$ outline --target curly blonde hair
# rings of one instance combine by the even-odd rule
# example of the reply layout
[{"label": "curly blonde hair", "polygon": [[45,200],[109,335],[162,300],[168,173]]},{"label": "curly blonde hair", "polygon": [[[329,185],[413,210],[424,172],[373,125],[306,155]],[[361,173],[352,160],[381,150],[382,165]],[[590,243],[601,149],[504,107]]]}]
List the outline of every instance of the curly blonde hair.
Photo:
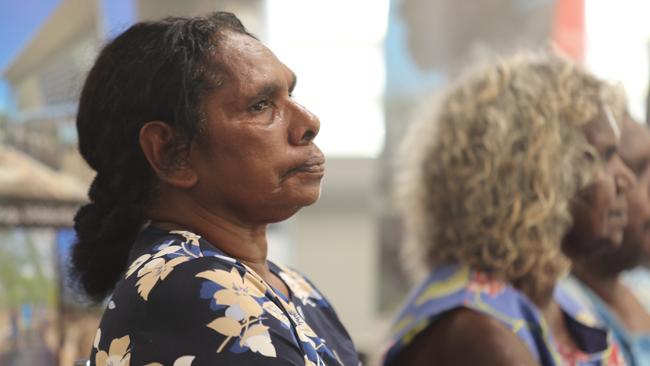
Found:
[{"label": "curly blonde hair", "polygon": [[538,293],[550,287],[568,269],[568,261],[560,251],[562,238],[571,224],[569,202],[578,190],[589,183],[599,159],[586,139],[582,128],[595,118],[606,104],[618,118],[623,115],[624,104],[616,90],[564,58],[546,53],[520,53],[487,66],[471,70],[439,98],[427,106],[427,112],[413,124],[403,144],[399,160],[401,169],[397,182],[399,202],[405,222],[404,254],[410,269],[420,273],[445,264],[463,264],[513,284],[537,301],[544,297]]}]

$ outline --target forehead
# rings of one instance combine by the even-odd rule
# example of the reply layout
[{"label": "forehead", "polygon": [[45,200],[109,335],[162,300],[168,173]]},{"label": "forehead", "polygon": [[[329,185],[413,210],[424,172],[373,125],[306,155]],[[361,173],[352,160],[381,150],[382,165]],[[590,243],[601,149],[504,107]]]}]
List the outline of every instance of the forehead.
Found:
[{"label": "forehead", "polygon": [[647,126],[642,125],[629,118],[623,123],[620,152],[621,156],[626,163],[631,166],[645,160],[650,162],[650,132]]},{"label": "forehead", "polygon": [[228,88],[226,84],[237,89],[244,89],[260,82],[267,82],[272,79],[282,78],[292,75],[291,70],[277,59],[276,55],[259,41],[247,35],[228,31],[221,35],[216,60],[223,67],[224,75],[224,85]]},{"label": "forehead", "polygon": [[620,132],[618,123],[614,119],[612,114],[606,109],[601,109],[596,117],[584,127],[584,131],[587,138],[588,142],[597,148],[606,146],[618,143]]}]

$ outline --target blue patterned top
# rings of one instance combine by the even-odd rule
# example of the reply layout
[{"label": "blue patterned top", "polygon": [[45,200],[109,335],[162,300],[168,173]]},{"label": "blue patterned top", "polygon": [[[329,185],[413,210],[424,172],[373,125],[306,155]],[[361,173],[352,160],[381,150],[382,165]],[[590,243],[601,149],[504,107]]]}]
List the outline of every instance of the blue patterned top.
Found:
[{"label": "blue patterned top", "polygon": [[[599,317],[599,321],[605,324],[611,329],[616,342],[619,346],[628,366],[650,366],[650,333],[645,333],[639,334],[630,332],[612,311],[606,303],[585,284],[575,277],[571,276],[561,283],[561,286],[573,294],[574,298],[580,298],[585,304],[585,306],[590,306]],[[638,296],[641,303],[646,306],[649,305],[644,303],[647,299],[643,299],[650,294],[650,287],[643,287],[643,283],[650,284],[650,271],[645,269],[636,271],[631,275],[627,275],[624,281],[633,293]],[[648,277],[644,279],[643,270]]]},{"label": "blue patterned top", "polygon": [[595,322],[595,316],[559,288],[555,290],[555,298],[565,314],[568,328],[582,352],[566,353],[560,352],[555,345],[546,323],[535,305],[522,293],[508,284],[490,278],[484,274],[459,266],[446,266],[434,270],[428,277],[409,297],[405,307],[401,310],[391,331],[390,344],[384,356],[384,365],[389,365],[412,340],[445,313],[458,308],[467,308],[495,319],[508,328],[521,339],[536,359],[542,366],[577,365],[582,366],[623,365],[616,346],[610,343],[608,332]]},{"label": "blue patterned top", "polygon": [[106,308],[96,335],[90,359],[92,365],[145,365],[152,366],[243,365],[358,366],[359,362],[353,343],[330,304],[305,277],[288,268],[269,262],[270,270],[285,283],[290,292],[288,297],[273,288],[250,268],[220,251],[196,234],[186,231],[165,231],[149,227],[141,233],[132,250],[130,266],[117,286]]}]

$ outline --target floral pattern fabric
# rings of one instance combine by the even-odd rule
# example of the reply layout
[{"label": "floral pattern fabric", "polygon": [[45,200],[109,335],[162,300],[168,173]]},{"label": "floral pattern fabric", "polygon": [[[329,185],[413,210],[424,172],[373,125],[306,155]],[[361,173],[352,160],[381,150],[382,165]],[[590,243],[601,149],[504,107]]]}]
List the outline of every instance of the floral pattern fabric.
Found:
[{"label": "floral pattern fabric", "polygon": [[183,231],[166,232],[155,228],[149,228],[142,232],[131,254],[131,262],[108,303],[95,339],[91,356],[91,364],[99,366],[158,365],[185,366],[212,365],[358,365],[359,361],[351,340],[329,303],[305,277],[288,268],[269,262],[270,270],[285,283],[290,292],[288,297],[273,288],[248,266],[224,254],[194,233]]},{"label": "floral pattern fabric", "polygon": [[[561,287],[574,298],[582,303],[584,307],[589,307],[597,317],[594,321],[603,324],[611,329],[615,341],[620,347],[621,354],[628,366],[650,366],[650,333],[636,333],[630,332],[620,319],[610,308],[604,300],[603,300],[584,283],[574,276],[570,276],[562,281]],[[648,276],[647,282],[645,287],[635,287],[629,282],[629,278],[625,278],[624,282],[632,292],[643,303],[642,297],[650,291]],[[637,273],[641,274],[643,269],[639,269]]]},{"label": "floral pattern fabric", "polygon": [[557,288],[554,296],[566,316],[568,326],[577,344],[584,348],[583,352],[571,352],[555,345],[547,325],[534,304],[520,292],[508,284],[462,266],[446,266],[433,271],[425,281],[412,293],[391,329],[390,341],[384,355],[384,365],[390,365],[401,351],[407,347],[413,339],[446,312],[462,307],[470,309],[495,319],[510,329],[520,338],[542,366],[558,366],[563,365],[584,366],[625,365],[615,344],[611,342],[608,332],[592,321],[595,317],[561,290]]}]

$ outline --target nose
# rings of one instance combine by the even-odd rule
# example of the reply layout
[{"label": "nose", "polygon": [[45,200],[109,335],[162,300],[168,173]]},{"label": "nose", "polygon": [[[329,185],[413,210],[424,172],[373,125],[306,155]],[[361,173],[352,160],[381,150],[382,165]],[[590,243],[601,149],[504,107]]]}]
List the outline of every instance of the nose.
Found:
[{"label": "nose", "polygon": [[618,155],[614,157],[615,161],[615,165],[614,176],[617,194],[622,195],[635,186],[636,182],[636,178],[634,174]]},{"label": "nose", "polygon": [[317,135],[320,129],[320,121],[317,116],[316,116],[300,104],[293,102],[292,104],[289,138],[291,144],[296,145],[307,145],[311,143]]}]

